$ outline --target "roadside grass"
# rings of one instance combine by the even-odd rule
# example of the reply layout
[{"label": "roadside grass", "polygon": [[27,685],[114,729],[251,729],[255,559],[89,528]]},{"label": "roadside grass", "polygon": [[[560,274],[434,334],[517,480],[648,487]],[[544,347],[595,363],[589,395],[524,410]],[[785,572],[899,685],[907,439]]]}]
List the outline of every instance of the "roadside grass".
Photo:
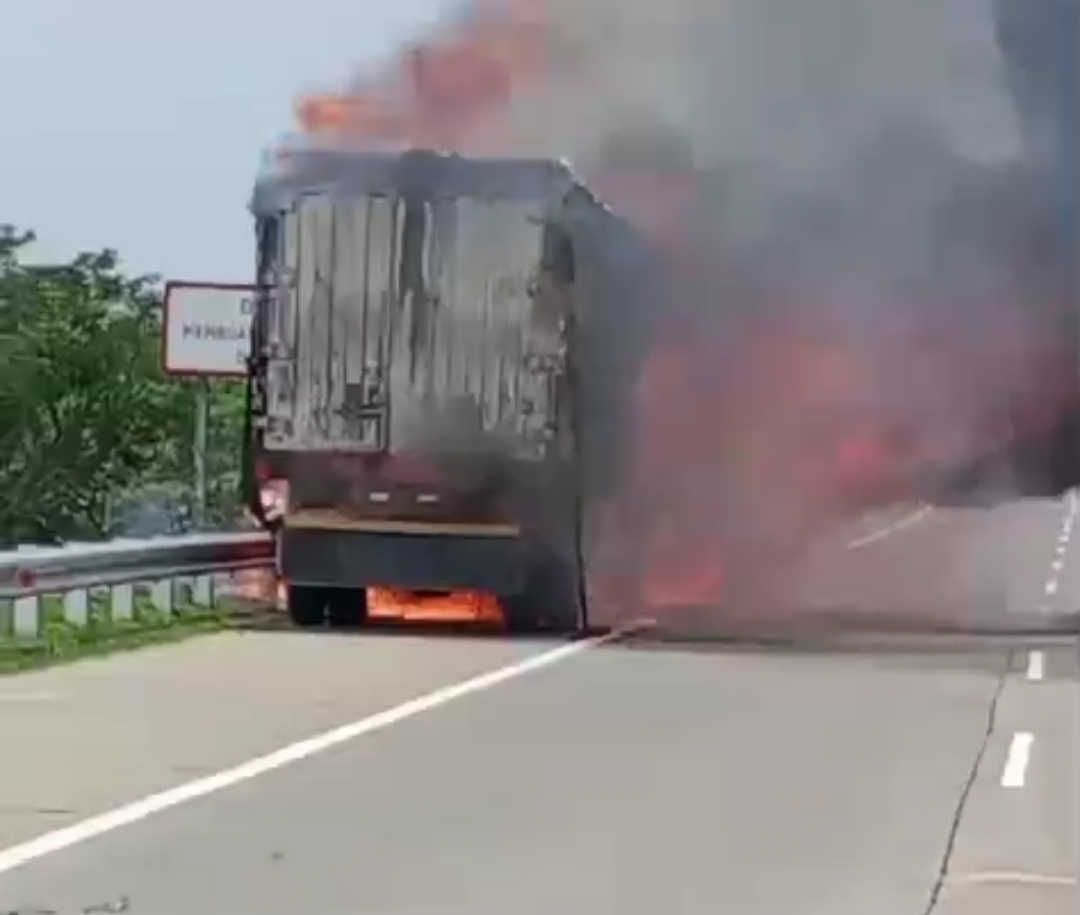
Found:
[{"label": "roadside grass", "polygon": [[0,600],[0,676],[156,645],[178,642],[198,635],[217,632],[234,627],[238,621],[251,616],[252,603],[241,600],[220,599],[213,608],[193,604],[188,589],[178,588],[172,613],[163,613],[152,601],[148,593],[135,591],[132,619],[112,620],[110,613],[110,597],[108,593],[90,594],[86,626],[73,625],[64,618],[62,597],[52,595],[41,598],[39,635],[32,639],[16,639],[12,638],[13,608],[11,602]]}]

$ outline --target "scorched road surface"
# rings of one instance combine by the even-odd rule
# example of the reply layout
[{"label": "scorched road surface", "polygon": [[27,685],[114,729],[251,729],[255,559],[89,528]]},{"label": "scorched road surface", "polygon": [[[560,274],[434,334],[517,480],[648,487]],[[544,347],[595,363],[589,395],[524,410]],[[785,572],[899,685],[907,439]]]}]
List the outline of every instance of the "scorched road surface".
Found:
[{"label": "scorched road surface", "polygon": [[[263,634],[227,637],[0,683],[5,749],[0,784],[17,779],[0,810],[8,850],[0,850],[0,912],[65,913],[124,911],[162,915],[317,912],[332,915],[550,915],[555,912],[653,915],[657,912],[824,915],[998,914],[1071,915],[1077,906],[1078,665],[1075,641],[843,639],[811,648],[762,650],[657,644],[639,636],[547,657],[553,646],[493,642]],[[1044,520],[1038,545],[1019,545],[1037,599],[1058,537],[1066,507],[1038,506],[1015,516],[1025,542]],[[865,547],[896,549],[900,565],[925,548],[918,538],[946,536],[927,517]],[[265,755],[303,737],[328,733],[276,757]],[[501,672],[448,692],[443,687],[494,669]],[[1063,571],[1055,598],[1076,601]],[[33,845],[31,835],[66,827]],[[113,818],[86,819],[119,806]]]}]

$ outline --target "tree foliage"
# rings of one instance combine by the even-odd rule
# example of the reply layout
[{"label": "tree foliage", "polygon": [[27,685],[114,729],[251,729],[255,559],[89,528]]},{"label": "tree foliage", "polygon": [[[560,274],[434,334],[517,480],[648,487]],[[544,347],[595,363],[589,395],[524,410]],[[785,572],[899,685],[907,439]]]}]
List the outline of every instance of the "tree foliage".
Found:
[{"label": "tree foliage", "polygon": [[[160,367],[161,301],[153,278],[126,276],[114,251],[82,254],[65,264],[30,264],[22,257],[34,235],[0,227],[0,538],[18,542],[104,536],[114,527],[116,503],[155,483],[174,482],[185,492],[191,476],[195,393],[192,384],[166,377]],[[238,400],[235,391],[218,392],[217,414]],[[225,409],[226,423],[234,433],[243,415]],[[237,461],[235,433],[230,455],[218,459]]]}]

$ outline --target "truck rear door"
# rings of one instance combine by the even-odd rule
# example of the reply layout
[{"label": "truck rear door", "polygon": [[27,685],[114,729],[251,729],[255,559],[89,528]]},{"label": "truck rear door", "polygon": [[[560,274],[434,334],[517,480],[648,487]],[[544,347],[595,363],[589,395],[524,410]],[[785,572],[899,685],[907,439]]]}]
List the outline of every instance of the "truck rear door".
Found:
[{"label": "truck rear door", "polygon": [[280,244],[281,281],[267,317],[268,411],[267,447],[286,450],[399,451],[465,439],[471,448],[478,438],[510,446],[516,455],[537,453],[554,421],[554,383],[561,370],[561,325],[550,295],[543,294],[540,272],[544,239],[543,203],[518,200],[443,199],[414,201],[384,195],[344,199],[314,194],[303,197],[286,216]]}]

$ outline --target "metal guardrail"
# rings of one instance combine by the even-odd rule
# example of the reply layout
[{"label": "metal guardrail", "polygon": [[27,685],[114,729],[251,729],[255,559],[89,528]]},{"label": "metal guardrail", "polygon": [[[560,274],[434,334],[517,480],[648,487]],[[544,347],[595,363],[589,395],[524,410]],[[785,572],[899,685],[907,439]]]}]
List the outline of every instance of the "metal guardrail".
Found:
[{"label": "metal guardrail", "polygon": [[[0,553],[0,607],[10,605],[10,635],[16,639],[37,637],[42,631],[44,602],[50,597],[61,598],[64,621],[79,627],[89,623],[93,597],[105,597],[110,620],[117,621],[136,618],[136,588],[147,587],[152,605],[158,613],[173,613],[179,589],[186,589],[189,604],[210,608],[216,603],[216,583],[221,574],[270,567],[274,559],[273,538],[262,532],[246,533],[202,534],[152,538],[144,540],[122,539],[102,543],[65,545],[58,547],[26,547]],[[9,634],[0,630],[0,640]]]}]

